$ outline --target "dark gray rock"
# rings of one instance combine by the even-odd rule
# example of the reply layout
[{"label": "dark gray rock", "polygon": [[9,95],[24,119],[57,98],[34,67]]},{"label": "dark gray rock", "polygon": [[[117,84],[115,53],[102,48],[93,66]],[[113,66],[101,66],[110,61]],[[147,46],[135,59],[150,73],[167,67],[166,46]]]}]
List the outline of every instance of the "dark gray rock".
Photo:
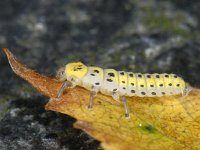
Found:
[{"label": "dark gray rock", "polygon": [[79,130],[72,128],[72,125],[75,120],[65,115],[60,114],[53,112],[49,112],[51,111],[46,112],[43,107],[47,101],[47,99],[43,97],[39,96],[32,96],[31,98],[10,100],[9,103],[8,111],[1,120],[0,125],[0,140],[1,142],[0,149],[7,149],[5,150],[12,149],[34,149],[41,150],[45,149],[50,150],[56,149],[55,150],[81,149],[85,150],[90,149],[98,149],[98,143],[86,135],[86,134]]}]

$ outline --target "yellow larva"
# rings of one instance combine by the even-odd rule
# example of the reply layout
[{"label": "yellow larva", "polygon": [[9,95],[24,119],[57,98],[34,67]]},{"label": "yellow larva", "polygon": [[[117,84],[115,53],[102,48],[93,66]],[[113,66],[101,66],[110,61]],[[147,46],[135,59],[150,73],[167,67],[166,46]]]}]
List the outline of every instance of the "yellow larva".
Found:
[{"label": "yellow larva", "polygon": [[89,104],[88,108],[92,108],[93,103],[93,99],[97,92],[101,92],[103,94],[111,96],[116,100],[121,100],[124,102],[125,112],[125,116],[128,118],[129,114],[125,96],[133,97],[131,96],[148,97],[163,96],[178,95],[176,94],[186,95],[192,88],[180,77],[174,74],[165,74],[167,73],[160,74],[154,73],[156,74],[146,74],[127,72],[121,71],[117,71],[113,69],[104,69],[97,67],[93,67],[89,66],[89,67],[80,62],[74,62],[68,64],[62,69],[58,73],[59,79],[63,81],[63,85],[58,94],[58,98],[61,96],[66,86],[71,87],[78,85],[87,89],[91,91],[90,97]]}]

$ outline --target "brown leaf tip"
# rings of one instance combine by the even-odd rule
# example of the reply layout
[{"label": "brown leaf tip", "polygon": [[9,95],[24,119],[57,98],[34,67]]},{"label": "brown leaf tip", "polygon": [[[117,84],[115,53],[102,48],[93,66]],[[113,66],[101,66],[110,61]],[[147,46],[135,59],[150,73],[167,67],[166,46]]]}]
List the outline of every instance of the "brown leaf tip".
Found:
[{"label": "brown leaf tip", "polygon": [[2,48],[3,50],[6,54],[9,53],[9,49],[7,48]]},{"label": "brown leaf tip", "polygon": [[13,56],[9,49],[7,48],[3,48],[4,53],[6,54],[9,59],[11,55],[12,56]]}]

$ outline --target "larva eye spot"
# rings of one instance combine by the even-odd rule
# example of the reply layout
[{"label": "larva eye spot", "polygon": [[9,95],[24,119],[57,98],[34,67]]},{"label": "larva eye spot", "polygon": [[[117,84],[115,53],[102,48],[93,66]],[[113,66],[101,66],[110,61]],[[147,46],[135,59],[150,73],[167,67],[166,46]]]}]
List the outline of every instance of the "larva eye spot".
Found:
[{"label": "larva eye spot", "polygon": [[74,71],[82,70],[83,69],[83,65],[77,65],[75,66],[73,66],[75,67],[71,69]]}]

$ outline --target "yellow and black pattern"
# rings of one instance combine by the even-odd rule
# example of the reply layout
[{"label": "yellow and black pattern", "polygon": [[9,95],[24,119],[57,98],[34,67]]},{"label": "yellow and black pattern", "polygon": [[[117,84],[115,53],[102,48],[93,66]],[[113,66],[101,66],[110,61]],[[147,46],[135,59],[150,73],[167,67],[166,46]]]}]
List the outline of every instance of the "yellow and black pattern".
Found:
[{"label": "yellow and black pattern", "polygon": [[180,77],[174,74],[165,74],[167,73],[160,74],[154,73],[156,74],[146,74],[136,73],[121,71],[117,71],[113,69],[104,69],[97,67],[88,67],[80,62],[76,62],[74,63],[70,63],[66,65],[65,72],[65,78],[71,81],[76,83],[73,84],[81,86],[89,90],[93,90],[97,92],[100,92],[104,94],[113,96],[113,94],[120,96],[138,96],[142,97],[147,96],[147,97],[162,96],[181,94],[183,95],[186,88],[186,84],[184,80]]}]

